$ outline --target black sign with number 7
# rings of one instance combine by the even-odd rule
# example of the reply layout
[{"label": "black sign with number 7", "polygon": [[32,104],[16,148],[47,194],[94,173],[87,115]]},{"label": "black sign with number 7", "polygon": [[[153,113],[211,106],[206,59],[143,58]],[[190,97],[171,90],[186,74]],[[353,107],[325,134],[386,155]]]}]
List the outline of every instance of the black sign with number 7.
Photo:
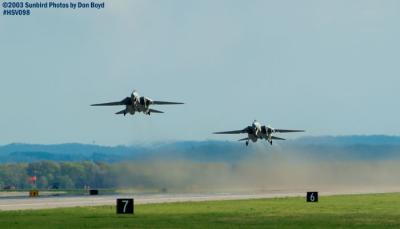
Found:
[{"label": "black sign with number 7", "polygon": [[117,214],[133,214],[134,212],[134,199],[130,198],[121,198],[116,200],[116,205]]}]

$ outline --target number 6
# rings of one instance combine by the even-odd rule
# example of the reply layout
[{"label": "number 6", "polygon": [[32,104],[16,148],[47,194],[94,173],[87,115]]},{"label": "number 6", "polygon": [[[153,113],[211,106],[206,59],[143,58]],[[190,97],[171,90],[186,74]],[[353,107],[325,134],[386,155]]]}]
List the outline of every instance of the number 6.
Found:
[{"label": "number 6", "polygon": [[315,201],[314,193],[311,193],[310,197],[310,201],[313,202]]}]

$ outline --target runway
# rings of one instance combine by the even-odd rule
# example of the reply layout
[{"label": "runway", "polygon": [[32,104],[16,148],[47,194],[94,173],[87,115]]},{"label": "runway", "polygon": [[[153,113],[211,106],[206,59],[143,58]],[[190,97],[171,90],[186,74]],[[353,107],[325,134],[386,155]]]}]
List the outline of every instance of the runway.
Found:
[{"label": "runway", "polygon": [[[78,196],[36,197],[31,198],[27,197],[22,198],[20,197],[0,198],[0,211],[2,211],[36,209],[42,209],[87,206],[116,205],[116,198],[134,198],[136,204],[166,203],[173,202],[203,201],[222,200],[258,199],[265,198],[294,197],[305,197],[306,192],[296,192],[274,191],[273,192],[263,193],[237,194],[224,193],[208,194],[150,194],[128,195],[114,195],[84,196]],[[350,192],[320,192],[319,195],[322,196],[346,194],[357,194],[378,193],[382,193],[387,191],[381,191],[373,192],[369,191],[361,192]]]}]

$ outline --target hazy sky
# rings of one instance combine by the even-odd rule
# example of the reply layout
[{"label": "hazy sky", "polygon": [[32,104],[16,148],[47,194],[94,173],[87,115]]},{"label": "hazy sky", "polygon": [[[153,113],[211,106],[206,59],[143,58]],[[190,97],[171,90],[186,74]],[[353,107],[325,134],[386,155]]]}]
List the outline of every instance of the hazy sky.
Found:
[{"label": "hazy sky", "polygon": [[[112,145],[171,140],[239,139],[244,136],[214,136],[210,132],[244,128],[255,119],[278,128],[307,129],[306,134],[280,136],[364,134],[381,134],[398,135],[400,131],[400,0],[319,1],[230,1],[189,1],[109,0],[104,10],[34,10],[31,16],[21,17],[0,15],[0,145],[15,142],[40,143],[53,143],[76,142]],[[186,102],[181,106],[158,106],[165,114],[123,116],[113,115],[123,107],[89,107],[93,103],[117,101],[129,95],[134,89],[153,99]]]}]

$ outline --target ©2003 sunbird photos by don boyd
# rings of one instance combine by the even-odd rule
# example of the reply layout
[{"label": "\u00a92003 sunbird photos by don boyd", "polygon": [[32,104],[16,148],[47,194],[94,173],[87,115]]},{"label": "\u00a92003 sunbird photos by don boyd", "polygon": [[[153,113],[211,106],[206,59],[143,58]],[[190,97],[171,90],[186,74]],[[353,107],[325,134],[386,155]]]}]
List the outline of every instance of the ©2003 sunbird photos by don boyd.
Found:
[{"label": "\u00a92003 sunbird photos by don boyd", "polygon": [[105,8],[105,4],[104,2],[100,3],[92,2],[89,3],[85,2],[71,2],[67,3],[63,2],[54,2],[50,1],[48,2],[34,2],[36,3],[26,2],[25,3],[15,2],[13,3],[13,7],[21,8],[25,7],[26,8],[62,8],[66,9],[69,8],[73,9],[82,8],[91,8],[100,9]]}]

